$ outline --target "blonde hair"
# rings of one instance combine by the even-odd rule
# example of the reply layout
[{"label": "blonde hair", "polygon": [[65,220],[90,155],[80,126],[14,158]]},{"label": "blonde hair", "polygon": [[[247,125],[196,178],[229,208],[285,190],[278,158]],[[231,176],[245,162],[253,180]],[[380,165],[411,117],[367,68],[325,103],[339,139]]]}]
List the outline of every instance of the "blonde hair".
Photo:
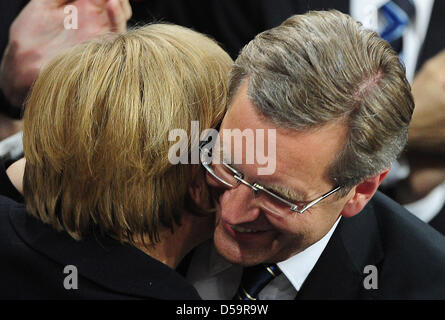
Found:
[{"label": "blonde hair", "polygon": [[24,119],[24,152],[27,159],[24,178],[24,194],[28,212],[59,230],[66,230],[74,239],[79,239],[95,227],[115,238],[133,243],[134,236],[148,236],[151,242],[157,242],[160,230],[180,223],[190,185],[205,176],[198,165],[172,165],[168,158],[168,150],[174,142],[168,141],[169,129],[185,129],[189,138],[191,121],[199,121],[201,129],[215,127],[224,115],[226,106],[227,78],[232,60],[211,38],[183,27],[165,24],[153,24],[118,35],[111,35],[73,48],[53,60],[39,76],[28,99]]}]

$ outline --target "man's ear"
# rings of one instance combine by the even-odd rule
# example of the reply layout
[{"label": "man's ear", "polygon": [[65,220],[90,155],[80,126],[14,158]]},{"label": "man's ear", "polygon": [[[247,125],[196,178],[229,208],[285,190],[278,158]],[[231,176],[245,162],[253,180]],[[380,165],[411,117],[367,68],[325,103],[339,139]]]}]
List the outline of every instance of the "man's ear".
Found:
[{"label": "man's ear", "polygon": [[342,216],[347,217],[351,217],[362,211],[362,210],[373,196],[377,190],[379,186],[388,174],[389,170],[388,168],[377,175],[369,178],[354,187],[350,192],[348,196],[350,198],[346,203],[341,213]]}]

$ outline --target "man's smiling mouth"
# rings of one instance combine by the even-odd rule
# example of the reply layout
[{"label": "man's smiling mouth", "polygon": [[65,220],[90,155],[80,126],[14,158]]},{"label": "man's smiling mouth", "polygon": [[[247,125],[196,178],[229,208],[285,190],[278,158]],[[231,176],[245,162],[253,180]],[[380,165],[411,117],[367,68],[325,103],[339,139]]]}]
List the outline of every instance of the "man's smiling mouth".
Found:
[{"label": "man's smiling mouth", "polygon": [[269,229],[263,229],[265,228],[260,229],[256,228],[248,228],[237,225],[230,225],[230,226],[234,231],[244,233],[255,233],[269,231]]}]

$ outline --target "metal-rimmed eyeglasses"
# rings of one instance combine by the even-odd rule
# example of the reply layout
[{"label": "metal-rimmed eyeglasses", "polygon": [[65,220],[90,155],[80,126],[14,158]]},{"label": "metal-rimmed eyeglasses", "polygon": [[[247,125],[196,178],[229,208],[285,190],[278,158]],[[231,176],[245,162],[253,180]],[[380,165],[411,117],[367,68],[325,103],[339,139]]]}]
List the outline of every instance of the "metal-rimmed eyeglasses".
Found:
[{"label": "metal-rimmed eyeglasses", "polygon": [[256,199],[261,202],[261,207],[266,210],[274,214],[281,216],[286,216],[286,211],[290,209],[293,212],[301,214],[307,210],[341,189],[341,186],[336,186],[331,190],[317,198],[313,200],[297,203],[295,203],[281,195],[271,191],[257,183],[250,183],[244,179],[244,174],[230,165],[223,161],[219,161],[219,163],[214,163],[212,160],[212,148],[206,147],[206,142],[202,142],[199,147],[200,157],[201,163],[207,172],[217,185],[219,187],[227,189],[236,189],[241,183],[251,188]]}]

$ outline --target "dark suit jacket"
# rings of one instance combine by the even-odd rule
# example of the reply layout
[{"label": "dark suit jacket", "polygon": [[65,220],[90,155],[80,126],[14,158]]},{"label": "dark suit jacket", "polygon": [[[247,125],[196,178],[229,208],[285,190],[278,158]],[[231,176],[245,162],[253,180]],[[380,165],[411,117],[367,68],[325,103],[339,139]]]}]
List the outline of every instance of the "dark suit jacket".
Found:
[{"label": "dark suit jacket", "polygon": [[[22,205],[0,195],[0,299],[181,299],[201,299],[195,289],[185,281],[183,277],[165,265],[131,246],[97,234],[80,241],[75,241],[64,232],[58,232],[29,215]],[[70,271],[64,274],[64,268],[69,265],[76,266],[78,274],[78,289],[65,290],[64,279],[75,275]]]},{"label": "dark suit jacket", "polygon": [[[327,246],[312,271],[309,275],[298,294],[297,299],[445,299],[445,237],[381,193],[377,193],[361,213],[351,218],[342,218]],[[368,264],[376,267],[378,276],[377,289],[365,289],[363,281],[369,274],[363,271]]]},{"label": "dark suit jacket", "polygon": [[445,205],[444,205],[437,215],[429,222],[430,225],[438,231],[445,235]]}]

